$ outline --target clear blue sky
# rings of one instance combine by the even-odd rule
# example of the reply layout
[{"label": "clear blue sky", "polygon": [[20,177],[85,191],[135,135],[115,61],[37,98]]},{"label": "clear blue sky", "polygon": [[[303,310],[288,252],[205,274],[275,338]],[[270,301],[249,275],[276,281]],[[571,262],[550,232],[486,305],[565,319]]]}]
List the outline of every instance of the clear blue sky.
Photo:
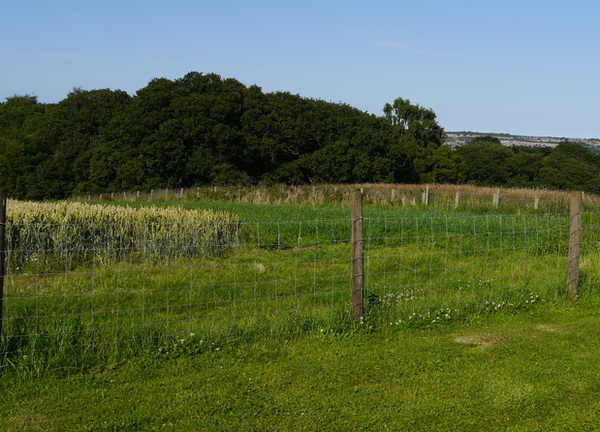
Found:
[{"label": "clear blue sky", "polygon": [[132,94],[158,76],[176,80],[191,71],[214,72],[225,78],[235,78],[247,85],[257,84],[266,92],[281,90],[307,97],[344,103],[381,116],[383,105],[400,96],[436,112],[439,123],[448,131],[464,130],[581,138],[600,138],[600,3],[596,0],[385,0],[381,1],[329,0],[278,1],[264,0],[96,0],[22,0],[4,2],[0,16],[0,101],[15,94],[35,94],[41,102],[53,103],[64,99],[74,87],[90,90],[103,88],[120,89]]}]

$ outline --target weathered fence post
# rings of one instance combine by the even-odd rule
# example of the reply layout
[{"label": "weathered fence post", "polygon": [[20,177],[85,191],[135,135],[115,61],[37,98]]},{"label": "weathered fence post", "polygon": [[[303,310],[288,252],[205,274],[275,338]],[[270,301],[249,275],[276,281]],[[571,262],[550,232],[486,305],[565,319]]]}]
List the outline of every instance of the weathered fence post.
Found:
[{"label": "weathered fence post", "polygon": [[458,208],[460,204],[460,191],[457,191],[455,195],[455,199],[454,208]]},{"label": "weathered fence post", "polygon": [[568,290],[572,297],[577,297],[578,293],[579,277],[579,270],[580,250],[581,240],[582,218],[582,192],[572,192],[570,199],[570,225],[568,277]]},{"label": "weathered fence post", "polygon": [[499,205],[500,197],[500,190],[501,189],[497,188],[496,192],[493,196],[492,202],[494,207],[496,207],[496,209]]},{"label": "weathered fence post", "polygon": [[364,242],[362,204],[363,196],[362,192],[355,192],[352,197],[352,208],[351,212],[352,224],[352,288],[351,305],[353,317],[359,319],[363,317],[364,313],[364,274],[363,251]]},{"label": "weathered fence post", "polygon": [[422,204],[424,205],[428,205],[429,203],[429,197],[430,191],[429,186],[426,186],[426,188],[422,195]]},{"label": "weathered fence post", "polygon": [[5,189],[0,189],[0,336],[2,335],[3,323],[4,315],[3,317],[4,289],[5,269],[6,247],[6,216],[7,198]]}]

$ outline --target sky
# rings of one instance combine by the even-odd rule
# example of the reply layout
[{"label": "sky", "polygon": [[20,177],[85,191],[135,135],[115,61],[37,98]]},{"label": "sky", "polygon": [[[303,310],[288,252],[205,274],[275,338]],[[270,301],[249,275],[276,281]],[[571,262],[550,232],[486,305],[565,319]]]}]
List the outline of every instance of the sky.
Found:
[{"label": "sky", "polygon": [[600,138],[600,25],[600,3],[596,0],[362,0],[275,0],[101,0],[22,0],[4,2],[0,16],[0,102],[14,95],[36,95],[41,103],[57,103],[75,88],[124,90],[132,95],[154,78],[177,79],[192,71],[215,73],[224,78],[234,78],[248,86],[256,84],[265,92],[285,91],[305,97],[346,104],[370,113],[383,116],[383,106],[400,97],[436,112],[438,123],[446,130],[578,138]]}]

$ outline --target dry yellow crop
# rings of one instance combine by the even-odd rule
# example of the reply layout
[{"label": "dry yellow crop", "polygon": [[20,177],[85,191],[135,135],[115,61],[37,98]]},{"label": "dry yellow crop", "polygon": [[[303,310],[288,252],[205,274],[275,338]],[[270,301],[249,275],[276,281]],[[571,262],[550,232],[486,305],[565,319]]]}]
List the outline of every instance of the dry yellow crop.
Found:
[{"label": "dry yellow crop", "polygon": [[215,257],[237,242],[239,219],[229,213],[204,210],[186,210],[174,207],[165,208],[153,207],[137,208],[67,202],[47,203],[10,201],[7,207],[7,242],[8,262],[14,272],[32,263],[45,266],[50,263],[71,268],[81,262],[92,259],[104,263],[127,259],[141,259],[162,263],[174,258]]}]

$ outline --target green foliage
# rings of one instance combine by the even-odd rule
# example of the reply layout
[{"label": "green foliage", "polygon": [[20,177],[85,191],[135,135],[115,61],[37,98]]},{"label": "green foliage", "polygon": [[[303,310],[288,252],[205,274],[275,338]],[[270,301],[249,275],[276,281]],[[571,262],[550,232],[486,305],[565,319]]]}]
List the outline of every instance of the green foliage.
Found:
[{"label": "green foliage", "polygon": [[423,147],[436,146],[442,145],[445,137],[443,128],[438,125],[436,121],[436,116],[433,110],[414,105],[407,99],[397,98],[392,105],[388,104],[384,105],[384,112],[387,120],[393,125],[408,133],[408,136],[421,142]]},{"label": "green foliage", "polygon": [[47,109],[41,128],[41,134],[48,153],[48,158],[37,167],[34,173],[35,182],[26,195],[32,198],[60,198],[88,189],[90,174],[90,162],[96,147],[102,139],[103,130],[112,118],[129,104],[131,98],[123,91],[102,90],[86,91],[74,89],[66,99]]},{"label": "green foliage", "polygon": [[230,185],[253,183],[303,183],[385,181],[404,181],[412,176],[406,172],[411,157],[404,149],[400,139],[403,134],[410,135],[410,142],[425,148],[432,139],[437,147],[441,142],[440,130],[431,112],[417,107],[417,117],[405,131],[392,126],[386,119],[362,112],[349,106],[305,98],[285,92],[264,94],[258,86],[247,87],[234,79],[224,79],[217,75],[191,72],[179,80],[155,79],[131,97],[123,91],[74,89],[62,102],[48,106],[39,104],[34,96],[15,96],[0,105],[0,118],[6,120],[0,130],[0,173],[11,197],[36,199],[61,198],[76,194],[186,187],[209,184]]},{"label": "green foliage", "polygon": [[8,97],[5,103],[0,103],[0,177],[2,181],[2,187],[16,194],[28,190],[36,184],[32,174],[36,169],[47,158],[48,153],[41,135],[42,126],[47,107],[37,102],[37,97],[28,95]]},{"label": "green foliage", "polygon": [[[9,267],[12,276],[6,280],[6,311],[0,348],[7,351],[7,365],[25,372],[42,374],[60,367],[82,370],[125,359],[148,350],[168,347],[171,355],[200,353],[209,345],[176,342],[193,332],[197,340],[220,343],[248,338],[282,337],[324,329],[344,333],[356,327],[348,315],[350,230],[349,210],[342,207],[225,205],[245,221],[237,225],[238,218],[205,211],[185,211],[172,207],[114,208],[110,206],[71,205],[61,204],[27,204],[38,210],[9,213]],[[383,332],[390,328],[426,328],[466,321],[472,317],[527,310],[539,300],[554,301],[564,289],[568,223],[565,215],[521,211],[502,215],[418,207],[367,207],[364,220],[368,306],[362,328]],[[585,239],[586,263],[582,266],[589,288],[597,281],[597,232],[588,230]],[[215,224],[200,224],[205,218],[216,219]],[[223,210],[223,205],[215,204],[215,210]]]},{"label": "green foliage", "polygon": [[441,146],[432,151],[421,160],[420,175],[421,182],[426,183],[438,183],[463,184],[468,177],[467,172],[468,167],[466,163],[459,153],[455,152],[446,146]]},{"label": "green foliage", "polygon": [[324,327],[298,338],[251,340],[230,346],[186,334],[180,340],[163,341],[163,351],[96,369],[86,375],[65,369],[60,377],[46,376],[39,378],[5,373],[0,382],[3,401],[0,411],[0,429],[4,432],[30,431],[220,431],[224,430],[301,431],[405,430],[420,431],[586,431],[596,429],[598,413],[597,395],[600,373],[597,363],[600,352],[597,337],[599,330],[598,302],[559,302],[515,314],[497,314],[459,326],[447,325],[416,331],[360,331],[340,333]]},{"label": "green foliage", "polygon": [[465,146],[460,147],[459,154],[462,156],[467,168],[467,177],[471,183],[484,186],[490,186],[503,185],[507,183],[509,176],[509,161],[513,153],[510,148],[503,146],[497,138],[489,137],[480,137],[475,139]]},{"label": "green foliage", "polygon": [[[392,148],[397,155],[403,154],[405,162],[401,169],[403,173],[396,176],[399,181],[410,183],[414,183],[430,181],[443,183],[447,181],[448,173],[441,165],[451,166],[454,164],[451,157],[436,151],[443,143],[445,139],[444,129],[437,124],[434,111],[410,103],[408,99],[397,98],[392,104],[387,103],[384,107],[385,117],[394,130],[397,141]],[[449,177],[461,178],[462,174],[458,172]]]},{"label": "green foliage", "polygon": [[41,105],[33,95],[13,95],[0,105],[0,186],[8,189],[11,198],[55,199],[92,193],[196,187],[201,185],[296,184],[385,182],[394,183],[470,183],[475,185],[569,189],[600,193],[600,156],[577,144],[562,142],[555,149],[507,148],[493,137],[479,137],[455,150],[444,146],[445,131],[437,122],[435,112],[400,98],[384,105],[383,116],[372,115],[346,105],[305,98],[285,92],[264,93],[257,85],[247,86],[234,79],[196,72],[191,72],[179,79],[156,78],[131,96],[120,90],[89,90],[75,89],[57,104]]}]

